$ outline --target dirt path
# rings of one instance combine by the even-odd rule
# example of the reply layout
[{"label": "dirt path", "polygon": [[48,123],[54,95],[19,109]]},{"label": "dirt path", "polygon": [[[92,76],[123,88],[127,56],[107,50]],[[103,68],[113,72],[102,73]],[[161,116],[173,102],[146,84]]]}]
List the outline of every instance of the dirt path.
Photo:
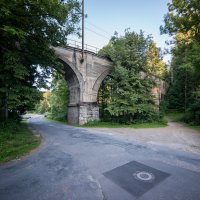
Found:
[{"label": "dirt path", "polygon": [[118,136],[126,138],[128,141],[132,141],[145,142],[145,143],[159,145],[167,147],[178,150],[191,152],[200,154],[200,133],[192,129],[186,127],[182,124],[173,122],[169,122],[167,127],[163,128],[136,129],[130,128],[87,128],[87,130],[92,131],[100,132],[104,134],[110,134],[110,135],[114,134]]}]

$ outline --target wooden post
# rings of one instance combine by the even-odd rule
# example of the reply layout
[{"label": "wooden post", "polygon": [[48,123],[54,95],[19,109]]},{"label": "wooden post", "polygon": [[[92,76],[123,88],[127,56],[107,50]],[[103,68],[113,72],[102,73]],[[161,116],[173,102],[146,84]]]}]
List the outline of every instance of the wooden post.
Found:
[{"label": "wooden post", "polygon": [[84,13],[84,0],[82,0],[82,63],[84,60],[84,16],[85,18]]}]

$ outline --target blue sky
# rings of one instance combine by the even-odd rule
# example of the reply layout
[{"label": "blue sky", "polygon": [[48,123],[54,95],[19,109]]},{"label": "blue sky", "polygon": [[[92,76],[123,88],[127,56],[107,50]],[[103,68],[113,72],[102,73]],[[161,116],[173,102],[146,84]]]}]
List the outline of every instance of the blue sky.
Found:
[{"label": "blue sky", "polygon": [[[106,45],[111,37],[116,30],[120,35],[123,35],[126,28],[130,28],[130,30],[138,32],[142,30],[147,34],[151,34],[157,44],[157,46],[162,48],[166,47],[165,42],[170,38],[166,35],[160,35],[159,27],[163,24],[163,17],[167,12],[167,4],[171,0],[85,0],[85,12],[88,16],[85,21],[85,43],[96,47],[101,48]],[[79,39],[71,35],[70,38],[78,40]],[[169,56],[165,58],[166,62],[169,58]]]}]

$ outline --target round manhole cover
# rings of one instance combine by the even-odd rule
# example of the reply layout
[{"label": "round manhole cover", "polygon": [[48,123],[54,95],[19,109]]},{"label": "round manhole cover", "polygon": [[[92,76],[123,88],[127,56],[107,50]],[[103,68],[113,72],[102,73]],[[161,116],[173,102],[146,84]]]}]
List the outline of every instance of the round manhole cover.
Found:
[{"label": "round manhole cover", "polygon": [[152,173],[144,171],[138,171],[133,174],[133,175],[135,179],[146,182],[152,182],[155,178],[155,177]]}]

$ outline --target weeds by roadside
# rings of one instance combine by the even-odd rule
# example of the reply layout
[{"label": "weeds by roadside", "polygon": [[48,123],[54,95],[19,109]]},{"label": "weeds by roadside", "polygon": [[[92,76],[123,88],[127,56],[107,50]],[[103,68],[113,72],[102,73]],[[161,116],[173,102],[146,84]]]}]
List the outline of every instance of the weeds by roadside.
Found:
[{"label": "weeds by roadside", "polygon": [[130,124],[130,125],[123,124],[110,122],[95,121],[91,121],[84,125],[78,127],[98,128],[157,128],[166,127],[166,123],[162,122],[143,123]]},{"label": "weeds by roadside", "polygon": [[28,128],[27,124],[24,122],[20,122],[12,120],[11,121],[5,122],[1,122],[0,125],[0,163],[4,163],[20,157],[26,154],[32,150],[33,149],[39,146],[41,142],[41,138],[37,137],[31,133],[31,132]]}]

